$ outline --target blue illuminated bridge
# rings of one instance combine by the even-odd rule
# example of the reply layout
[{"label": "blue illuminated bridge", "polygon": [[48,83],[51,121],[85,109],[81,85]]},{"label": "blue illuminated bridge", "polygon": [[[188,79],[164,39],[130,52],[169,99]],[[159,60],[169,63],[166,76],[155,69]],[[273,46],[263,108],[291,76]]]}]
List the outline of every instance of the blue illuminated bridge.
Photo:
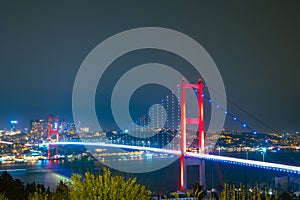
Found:
[{"label": "blue illuminated bridge", "polygon": [[[300,174],[300,167],[290,165],[236,158],[207,154],[208,150],[208,146],[213,146],[217,143],[212,143],[208,145],[209,141],[205,136],[204,129],[204,100],[206,99],[212,107],[236,123],[240,128],[249,130],[254,135],[258,134],[258,131],[243,120],[234,113],[230,112],[212,99],[208,95],[204,95],[203,84],[201,80],[196,84],[190,84],[183,80],[177,84],[172,93],[161,99],[160,103],[153,106],[149,109],[149,113],[146,113],[131,124],[126,129],[122,128],[125,134],[121,135],[115,134],[107,135],[103,138],[98,140],[94,140],[62,141],[58,140],[59,131],[50,129],[49,134],[50,142],[52,131],[57,137],[54,143],[48,143],[49,149],[59,145],[80,145],[100,147],[113,147],[128,150],[137,150],[170,154],[179,156],[180,160],[180,190],[186,189],[186,163],[185,158],[192,158],[200,160],[198,168],[205,169],[204,161],[208,160],[249,167],[255,167],[270,170],[295,174]],[[190,96],[196,97],[196,101],[197,108],[192,110],[198,111],[193,116],[187,112],[188,109],[186,105],[189,101]],[[195,136],[191,142],[190,130],[187,130],[187,125],[198,127],[193,132]],[[205,171],[201,171],[199,177],[205,177]],[[189,149],[191,146],[198,152],[190,152]],[[57,127],[50,122],[47,127]],[[209,90],[209,86],[205,85],[205,90]],[[58,122],[54,120],[54,124]],[[202,181],[200,178],[200,185]]]},{"label": "blue illuminated bridge", "polygon": [[[236,158],[224,156],[213,155],[209,154],[199,153],[186,152],[185,157],[215,161],[220,162],[224,162],[230,164],[245,166],[250,167],[254,167],[271,170],[275,170],[277,171],[296,174],[300,174],[300,167],[290,165],[274,163],[270,162],[266,162]],[[89,146],[89,145],[97,147],[112,147],[131,150],[139,150],[171,154],[180,156],[182,151],[176,150],[164,149],[142,146],[135,146],[119,144],[107,144],[103,142],[77,142],[67,141],[65,142],[58,142],[50,143],[50,145],[82,145]]]}]

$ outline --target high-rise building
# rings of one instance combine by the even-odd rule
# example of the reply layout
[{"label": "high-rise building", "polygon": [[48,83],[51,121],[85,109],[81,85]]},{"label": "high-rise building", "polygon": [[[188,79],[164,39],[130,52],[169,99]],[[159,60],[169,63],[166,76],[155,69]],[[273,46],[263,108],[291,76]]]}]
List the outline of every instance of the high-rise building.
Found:
[{"label": "high-rise building", "polygon": [[16,131],[17,130],[17,126],[18,122],[17,120],[11,120],[9,124],[10,125],[10,129],[12,129],[9,131]]},{"label": "high-rise building", "polygon": [[46,130],[45,127],[45,121],[40,119],[41,120],[31,120],[30,123],[30,133],[42,135],[44,135]]},{"label": "high-rise building", "polygon": [[70,134],[75,134],[76,132],[76,127],[74,123],[71,123],[69,131]]}]

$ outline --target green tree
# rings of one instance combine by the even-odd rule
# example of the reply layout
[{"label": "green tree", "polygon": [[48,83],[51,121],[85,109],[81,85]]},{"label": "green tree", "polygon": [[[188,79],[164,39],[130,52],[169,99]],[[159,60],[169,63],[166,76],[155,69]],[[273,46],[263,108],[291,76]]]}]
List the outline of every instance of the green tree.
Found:
[{"label": "green tree", "polygon": [[1,172],[0,177],[0,193],[4,194],[7,198],[8,199],[10,200],[25,199],[26,197],[23,183],[18,179],[14,179],[7,171],[3,171],[5,172]]},{"label": "green tree", "polygon": [[53,194],[53,199],[56,200],[56,199],[59,200],[69,200],[70,198],[70,187],[69,189],[68,184],[64,183],[61,180],[60,182],[56,188],[54,193]]},{"label": "green tree", "polygon": [[195,199],[199,200],[204,199],[207,194],[205,190],[204,191],[204,186],[203,186],[198,183],[194,184],[196,185],[193,185],[193,191]]},{"label": "green tree", "polygon": [[46,190],[40,189],[40,188],[34,191],[33,193],[29,194],[28,199],[31,200],[71,200],[69,195],[70,191],[68,184],[66,184],[61,181],[60,182],[57,186],[54,192],[50,192],[50,190],[44,191]]},{"label": "green tree", "polygon": [[28,199],[31,200],[53,200],[53,198],[51,198],[50,194],[49,194],[45,192],[40,191],[36,191],[33,193],[29,194]]},{"label": "green tree", "polygon": [[151,193],[146,187],[136,183],[136,179],[131,179],[125,180],[124,177],[118,176],[111,176],[110,169],[104,169],[104,174],[97,176],[94,175],[89,172],[85,173],[85,177],[82,181],[82,177],[79,175],[73,175],[71,179],[72,179],[70,191],[70,198],[73,200],[95,200],[99,199],[103,200],[130,199],[134,200],[135,199],[149,199],[149,196]]},{"label": "green tree", "polygon": [[6,198],[6,196],[4,194],[0,193],[0,200],[8,200],[8,198]]}]

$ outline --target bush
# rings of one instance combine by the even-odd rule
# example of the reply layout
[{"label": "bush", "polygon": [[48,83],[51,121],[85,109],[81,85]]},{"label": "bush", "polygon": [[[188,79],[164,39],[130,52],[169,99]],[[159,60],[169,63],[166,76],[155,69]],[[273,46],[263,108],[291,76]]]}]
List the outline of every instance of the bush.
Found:
[{"label": "bush", "polygon": [[99,199],[103,200],[108,199],[106,200],[123,199],[149,199],[150,191],[146,189],[146,187],[136,183],[136,178],[132,179],[124,180],[124,177],[118,176],[111,176],[110,170],[104,169],[104,175],[95,176],[88,172],[85,175],[85,179],[81,180],[82,177],[79,175],[72,175],[72,182],[70,192],[70,196],[72,200]]},{"label": "bush", "polygon": [[8,200],[8,198],[6,198],[4,194],[0,193],[0,200]]},{"label": "bush", "polygon": [[145,188],[146,187],[136,183],[136,179],[130,179],[126,180],[120,176],[111,176],[110,170],[105,169],[103,175],[95,176],[89,172],[85,173],[85,177],[84,179],[79,175],[76,174],[72,175],[70,183],[65,183],[61,182],[57,187],[53,193],[51,193],[40,190],[30,194],[28,199],[33,200],[95,200],[99,199],[103,200],[107,199],[108,200],[122,199],[126,200],[141,199],[150,199],[151,192]]}]

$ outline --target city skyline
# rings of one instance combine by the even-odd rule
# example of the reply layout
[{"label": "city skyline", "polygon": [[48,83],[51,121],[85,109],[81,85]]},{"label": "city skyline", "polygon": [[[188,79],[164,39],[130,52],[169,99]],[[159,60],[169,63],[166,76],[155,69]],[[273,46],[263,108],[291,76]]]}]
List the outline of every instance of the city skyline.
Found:
[{"label": "city skyline", "polygon": [[[299,27],[300,15],[297,11],[298,2],[291,2],[285,5],[274,3],[270,6],[267,2],[248,4],[238,3],[231,5],[221,2],[217,5],[213,3],[166,3],[160,4],[150,3],[131,3],[119,2],[119,7],[112,3],[93,3],[89,5],[83,2],[63,3],[18,3],[2,2],[0,8],[1,23],[0,70],[1,77],[0,82],[0,128],[9,126],[9,121],[17,119],[22,127],[29,127],[29,121],[35,119],[44,119],[50,114],[58,115],[68,121],[72,121],[72,90],[77,71],[86,56],[98,43],[117,33],[132,28],[148,26],[154,26],[174,29],[188,35],[204,46],[216,63],[219,69],[223,79],[228,98],[245,110],[251,113],[276,130],[284,132],[289,131],[298,131],[300,118],[299,112],[300,90],[297,79],[300,72],[298,55],[299,51]],[[169,55],[159,52],[137,52],[134,56],[130,55],[118,61],[119,66],[128,65],[150,61],[161,61],[170,65],[179,65],[185,63]],[[113,80],[115,73],[110,73],[108,78]]]}]

